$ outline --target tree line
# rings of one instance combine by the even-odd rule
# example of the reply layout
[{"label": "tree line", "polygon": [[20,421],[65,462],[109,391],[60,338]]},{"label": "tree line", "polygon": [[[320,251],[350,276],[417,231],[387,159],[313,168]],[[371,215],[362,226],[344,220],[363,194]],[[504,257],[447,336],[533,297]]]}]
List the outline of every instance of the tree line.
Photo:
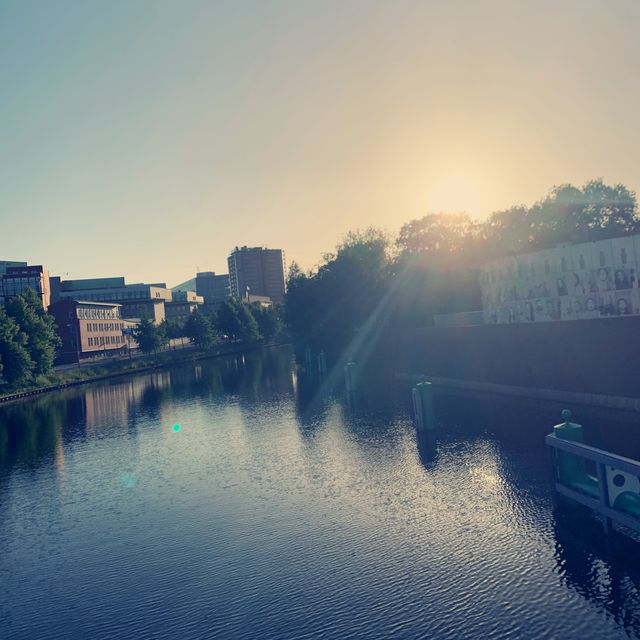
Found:
[{"label": "tree line", "polygon": [[545,196],[530,206],[519,205],[495,212],[482,221],[472,219],[467,213],[442,214],[430,214],[411,221],[402,226],[396,242],[398,251],[405,257],[418,254],[441,258],[454,257],[467,265],[476,265],[501,257],[552,248],[561,243],[575,243],[588,242],[622,236],[640,232],[640,221],[635,193],[622,184],[606,185],[601,178],[587,182],[581,188],[568,184],[553,187]]},{"label": "tree line", "polygon": [[154,353],[167,346],[171,339],[187,338],[195,346],[200,349],[208,349],[224,339],[239,340],[246,344],[253,344],[274,339],[282,331],[283,327],[278,307],[258,308],[235,299],[230,298],[219,305],[216,311],[207,313],[197,309],[192,312],[184,325],[166,320],[157,325],[145,317],[138,323],[133,332],[134,337],[142,353]]},{"label": "tree line", "polygon": [[38,382],[37,378],[51,371],[56,353],[61,344],[55,325],[53,317],[44,310],[41,300],[32,289],[28,289],[12,299],[0,310],[0,387],[15,388]]},{"label": "tree line", "polygon": [[[38,384],[38,378],[51,372],[57,352],[62,345],[53,317],[46,312],[39,297],[32,289],[27,289],[0,308],[0,389],[11,390]],[[284,329],[278,307],[261,309],[231,298],[221,304],[215,313],[205,314],[197,308],[182,327],[179,323],[165,321],[158,325],[143,317],[134,330],[134,337],[142,353],[154,353],[167,346],[170,339],[185,337],[199,349],[208,349],[224,339],[240,340],[247,344],[253,344],[274,339]]]},{"label": "tree line", "polygon": [[640,220],[635,193],[622,184],[608,185],[598,178],[578,187],[568,184],[555,187],[532,206],[519,205],[492,214],[481,222],[464,213],[429,214],[404,224],[395,239],[376,228],[348,233],[333,253],[326,254],[315,269],[304,272],[294,262],[289,270],[285,306],[285,318],[298,354],[306,347],[339,355],[373,348],[381,334],[388,338],[408,327],[432,324],[434,315],[482,308],[476,269],[482,264],[501,257],[554,247],[559,243],[578,243],[640,233]]}]

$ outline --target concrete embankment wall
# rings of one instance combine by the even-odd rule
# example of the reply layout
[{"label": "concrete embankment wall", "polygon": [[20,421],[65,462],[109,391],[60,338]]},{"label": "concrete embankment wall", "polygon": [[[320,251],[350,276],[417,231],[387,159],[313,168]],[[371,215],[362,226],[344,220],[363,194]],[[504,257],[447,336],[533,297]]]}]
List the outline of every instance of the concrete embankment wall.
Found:
[{"label": "concrete embankment wall", "polygon": [[441,383],[464,388],[594,404],[640,411],[640,317],[613,317],[583,321],[440,328],[429,327],[411,330],[401,336],[397,354],[396,373],[399,378],[409,379],[422,375]]}]

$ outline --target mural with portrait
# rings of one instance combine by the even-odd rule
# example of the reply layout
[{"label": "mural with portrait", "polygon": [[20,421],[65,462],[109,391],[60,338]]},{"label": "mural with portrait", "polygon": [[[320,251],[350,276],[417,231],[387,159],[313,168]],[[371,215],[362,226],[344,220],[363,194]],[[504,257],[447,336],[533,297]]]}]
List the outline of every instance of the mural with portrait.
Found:
[{"label": "mural with portrait", "polygon": [[640,235],[575,245],[567,245],[543,251],[506,258],[484,265],[479,275],[485,323],[509,323],[591,319],[600,317],[634,315],[640,314],[640,291],[638,279],[640,272]]}]

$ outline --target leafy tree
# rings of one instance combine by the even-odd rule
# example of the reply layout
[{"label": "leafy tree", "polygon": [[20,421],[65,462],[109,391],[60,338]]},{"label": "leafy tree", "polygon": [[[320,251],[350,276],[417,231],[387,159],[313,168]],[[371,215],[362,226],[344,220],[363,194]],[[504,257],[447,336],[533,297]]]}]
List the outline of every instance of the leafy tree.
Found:
[{"label": "leafy tree", "polygon": [[168,340],[176,339],[186,336],[184,326],[177,322],[164,319],[161,323],[160,326],[162,330],[165,334]]},{"label": "leafy tree", "polygon": [[282,322],[280,316],[280,308],[272,306],[264,309],[253,306],[251,306],[250,310],[257,324],[259,332],[266,341],[272,340],[282,329]]},{"label": "leafy tree", "polygon": [[39,298],[33,289],[28,289],[7,303],[6,308],[7,315],[13,319],[27,339],[26,348],[32,361],[32,372],[35,376],[47,373],[51,370],[57,349],[61,346],[61,341],[57,333],[54,318],[45,311]]},{"label": "leafy tree", "polygon": [[133,330],[133,335],[141,351],[146,354],[156,352],[162,348],[167,342],[167,337],[163,327],[155,324],[150,320],[143,317]]},{"label": "leafy tree", "polygon": [[196,347],[204,349],[211,347],[216,342],[216,335],[212,323],[208,317],[196,309],[191,314],[185,324],[184,333]]},{"label": "leafy tree", "polygon": [[215,328],[222,334],[227,335],[233,338],[240,338],[242,333],[242,325],[239,316],[237,302],[233,299],[227,299],[219,305],[215,319]]},{"label": "leafy tree", "polygon": [[237,310],[237,314],[240,324],[240,338],[246,343],[250,344],[259,341],[262,337],[260,333],[258,325],[252,313],[250,305],[242,302],[234,301]]},{"label": "leafy tree", "polygon": [[321,349],[334,355],[355,357],[355,350],[367,342],[373,350],[382,331],[388,337],[408,326],[432,324],[434,314],[479,309],[481,303],[476,269],[483,263],[502,256],[550,248],[564,242],[578,243],[640,232],[640,221],[635,194],[622,184],[608,185],[598,178],[578,187],[568,184],[555,187],[539,201],[530,206],[521,205],[493,213],[485,221],[475,221],[466,214],[431,214],[409,222],[402,227],[395,244],[397,254],[392,256],[386,235],[375,229],[349,233],[334,253],[326,254],[321,265],[315,271],[305,272],[294,262],[289,269],[284,309],[284,318],[298,352],[308,346],[317,353]]},{"label": "leafy tree", "polygon": [[419,219],[410,221],[401,227],[397,241],[397,245],[403,253],[416,254],[428,254],[433,257],[447,257],[472,248],[479,229],[479,224],[471,220],[470,216],[465,213],[450,214],[442,213],[440,214],[429,214]]},{"label": "leafy tree", "polygon": [[498,257],[553,247],[560,243],[574,243],[587,242],[640,232],[640,221],[635,193],[621,184],[607,185],[600,178],[588,182],[581,187],[568,184],[553,187],[542,199],[529,207],[521,205],[492,213],[484,222],[474,222],[467,214],[430,214],[402,226],[397,242],[398,249],[405,260],[410,256],[422,256],[460,266],[475,266]]},{"label": "leafy tree", "polygon": [[[356,334],[380,308],[380,304],[389,289],[392,263],[389,254],[389,242],[384,233],[376,229],[348,233],[334,253],[325,255],[324,262],[315,273],[303,273],[298,269],[290,271],[285,306],[285,319],[298,350],[308,346],[316,350],[341,352],[354,342]],[[375,315],[378,321],[382,320],[381,316]]]},{"label": "leafy tree", "polygon": [[17,386],[24,383],[31,377],[31,373],[34,367],[34,363],[30,356],[27,348],[28,338],[14,319],[8,316],[4,309],[0,308],[0,360],[2,364],[2,377],[6,384],[13,386]]}]

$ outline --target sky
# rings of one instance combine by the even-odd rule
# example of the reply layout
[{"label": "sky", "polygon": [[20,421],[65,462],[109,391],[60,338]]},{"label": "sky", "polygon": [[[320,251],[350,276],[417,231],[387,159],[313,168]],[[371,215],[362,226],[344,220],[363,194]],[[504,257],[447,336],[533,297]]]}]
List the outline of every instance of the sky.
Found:
[{"label": "sky", "polygon": [[236,245],[282,247],[287,257],[310,269],[350,230],[375,225],[395,234],[404,222],[438,211],[466,211],[478,219],[515,204],[532,204],[557,183],[581,184],[596,176],[639,190],[640,4],[635,0],[437,1],[236,1],[0,0],[0,258],[47,265],[52,274],[78,278],[125,275],[128,282],[167,282],[170,286],[191,278],[198,269],[226,272],[226,257]]}]

